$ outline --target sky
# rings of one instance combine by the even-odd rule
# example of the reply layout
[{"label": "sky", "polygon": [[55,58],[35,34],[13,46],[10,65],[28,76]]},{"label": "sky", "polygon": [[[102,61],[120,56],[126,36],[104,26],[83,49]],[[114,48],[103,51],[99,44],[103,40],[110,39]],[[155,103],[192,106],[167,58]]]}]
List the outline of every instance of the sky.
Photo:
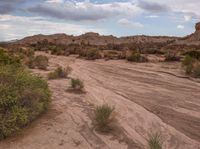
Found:
[{"label": "sky", "polygon": [[147,35],[178,36],[185,36],[194,32],[195,28],[194,29],[195,23],[200,22],[200,0],[0,0],[0,41],[5,41],[24,38],[23,37],[39,34],[46,34],[44,35],[59,33],[65,33],[71,35],[79,35],[88,32],[97,32],[102,35],[113,35],[118,37],[136,35]]}]

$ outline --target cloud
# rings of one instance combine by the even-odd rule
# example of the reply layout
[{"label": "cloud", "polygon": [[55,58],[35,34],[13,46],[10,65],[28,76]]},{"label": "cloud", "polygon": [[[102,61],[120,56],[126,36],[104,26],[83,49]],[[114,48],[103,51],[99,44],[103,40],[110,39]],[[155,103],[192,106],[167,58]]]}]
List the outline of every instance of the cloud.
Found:
[{"label": "cloud", "polygon": [[177,29],[183,29],[186,28],[182,25],[177,25]]},{"label": "cloud", "polygon": [[132,22],[127,19],[123,18],[124,19],[120,19],[118,22],[119,24],[124,26],[129,27],[140,28],[144,27],[144,25],[138,22]]},{"label": "cloud", "polygon": [[16,10],[17,6],[18,5],[26,1],[24,0],[4,0],[0,1],[0,14],[7,14]]},{"label": "cloud", "polygon": [[138,3],[138,7],[139,7],[147,11],[154,12],[165,12],[170,11],[170,7],[166,6],[168,5],[158,3],[156,2],[150,1],[140,0]]},{"label": "cloud", "polygon": [[[136,6],[136,5],[129,2],[124,2],[106,3],[102,3],[100,4],[96,3],[92,3],[88,1],[84,2],[64,1],[66,2],[60,3],[50,3],[40,4],[36,6],[29,8],[28,11],[34,13],[44,16],[52,17],[54,18],[67,20],[80,21],[96,21],[98,20],[110,18],[122,16],[134,16],[140,13],[142,10]],[[56,0],[50,0],[51,2]]]},{"label": "cloud", "polygon": [[184,15],[184,19],[186,22],[191,21],[192,17],[193,16],[188,15]]},{"label": "cloud", "polygon": [[78,35],[82,34],[86,32],[98,32],[103,34],[104,32],[103,30],[95,27],[91,25],[89,26],[80,25],[68,23],[59,22],[55,22],[44,19],[46,18],[38,17],[25,17],[9,15],[0,15],[0,32],[1,32],[0,36],[0,40],[9,40],[23,38],[23,37],[38,34],[49,34],[62,33]]},{"label": "cloud", "polygon": [[65,1],[63,0],[47,0],[46,3],[63,3]]},{"label": "cloud", "polygon": [[159,18],[159,16],[157,15],[148,15],[150,16],[145,16],[145,18]]}]

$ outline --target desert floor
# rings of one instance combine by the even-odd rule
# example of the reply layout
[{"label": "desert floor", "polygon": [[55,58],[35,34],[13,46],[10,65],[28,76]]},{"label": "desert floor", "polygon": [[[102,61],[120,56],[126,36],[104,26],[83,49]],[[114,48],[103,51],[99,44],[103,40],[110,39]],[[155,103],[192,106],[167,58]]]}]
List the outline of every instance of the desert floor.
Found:
[{"label": "desert floor", "polygon": [[[49,64],[48,71],[34,70],[30,70],[34,73],[46,77],[47,73],[56,69],[59,65],[65,67],[69,65],[73,70],[70,77],[83,79],[86,93],[75,93],[67,91],[70,85],[70,78],[53,80],[48,81],[52,94],[52,103],[48,112],[35,121],[21,132],[14,136],[0,142],[0,149],[73,149],[77,148],[82,149],[142,149],[147,148],[147,141],[149,134],[156,133],[161,133],[164,149],[200,149],[200,83],[196,80],[185,77],[182,71],[180,63],[130,63],[120,60],[113,60],[107,61],[103,60],[89,61],[78,59],[74,57],[55,56],[41,53],[49,57]],[[103,104],[103,102],[115,107],[116,121],[112,131],[106,134],[96,132],[92,120],[95,106]]]}]

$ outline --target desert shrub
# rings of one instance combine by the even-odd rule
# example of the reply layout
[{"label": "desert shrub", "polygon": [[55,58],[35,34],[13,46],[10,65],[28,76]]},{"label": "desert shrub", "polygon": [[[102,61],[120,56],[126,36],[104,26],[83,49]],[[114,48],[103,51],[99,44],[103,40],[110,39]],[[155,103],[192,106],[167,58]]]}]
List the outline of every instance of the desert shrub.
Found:
[{"label": "desert shrub", "polygon": [[6,53],[4,49],[0,49],[0,65],[8,65],[8,64],[17,66],[21,66],[21,61],[18,57],[9,55],[7,52]]},{"label": "desert shrub", "polygon": [[113,119],[112,114],[114,110],[114,108],[109,106],[110,105],[105,104],[104,105],[98,106],[96,107],[95,112],[95,122],[99,130],[103,131],[107,131],[108,130],[110,126],[109,126]]},{"label": "desert shrub", "polygon": [[83,81],[82,81],[79,79],[71,79],[71,88],[77,90],[82,90],[84,87]]},{"label": "desert shrub", "polygon": [[165,54],[165,60],[166,62],[175,61],[180,61],[180,58],[177,54],[168,52],[169,53]]},{"label": "desert shrub", "polygon": [[197,60],[195,59],[189,55],[186,55],[183,61],[182,60],[182,65],[185,66],[191,65]]},{"label": "desert shrub", "polygon": [[28,68],[33,69],[37,66],[36,65],[35,62],[34,57],[29,57],[27,61],[25,63],[26,66],[27,64]]},{"label": "desert shrub", "polygon": [[133,52],[125,58],[128,59],[126,60],[133,62],[147,62],[148,61],[147,58],[146,58],[139,53],[135,53]]},{"label": "desert shrub", "polygon": [[37,55],[39,56],[36,56],[34,60],[35,64],[38,68],[39,69],[46,70],[48,65],[48,58],[47,57],[42,55]]},{"label": "desert shrub", "polygon": [[165,53],[160,50],[162,49],[154,48],[147,48],[141,51],[143,54],[163,54]]},{"label": "desert shrub", "polygon": [[192,73],[193,77],[198,78],[200,78],[200,63],[198,62],[196,62],[193,67],[193,72]]},{"label": "desert shrub", "polygon": [[48,75],[48,79],[52,79],[63,78],[67,78],[72,69],[68,66],[66,69],[61,68],[63,67],[58,67],[54,72],[50,72]]},{"label": "desert shrub", "polygon": [[161,137],[160,133],[155,133],[157,134],[150,134],[148,139],[148,143],[149,149],[162,149],[162,146]]},{"label": "desert shrub", "polygon": [[200,77],[200,65],[198,60],[194,58],[189,55],[186,55],[183,61],[182,60],[182,65],[185,69],[186,74],[190,75],[194,77]]},{"label": "desert shrub", "polygon": [[93,60],[97,59],[101,57],[98,49],[94,48],[90,48],[85,50],[80,51],[80,54],[78,54],[82,57],[84,57],[88,60]]},{"label": "desert shrub", "polygon": [[25,126],[33,120],[42,113],[46,111],[49,105],[50,101],[50,92],[48,88],[47,82],[38,77],[32,75],[23,68],[25,67],[18,67],[14,64],[7,63],[0,66],[0,72],[0,140],[11,135]]},{"label": "desert shrub", "polygon": [[187,51],[185,54],[187,57],[187,55],[195,59],[200,59],[200,51],[192,50],[191,51]]}]

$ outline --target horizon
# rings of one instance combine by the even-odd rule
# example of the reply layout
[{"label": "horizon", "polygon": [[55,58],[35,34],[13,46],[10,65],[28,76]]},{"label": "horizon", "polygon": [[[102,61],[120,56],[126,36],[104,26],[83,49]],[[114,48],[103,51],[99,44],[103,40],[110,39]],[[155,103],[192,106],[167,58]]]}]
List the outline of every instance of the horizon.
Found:
[{"label": "horizon", "polygon": [[166,0],[162,2],[158,2],[155,0],[110,0],[106,1],[94,0],[37,0],[33,1],[27,0],[4,0],[0,2],[0,41],[9,41],[23,39],[24,37],[36,35],[40,34],[47,35],[62,33],[75,36],[91,32],[99,33],[101,35],[112,35],[119,38],[120,37],[143,35],[148,36],[159,36],[182,37],[189,35],[195,31],[195,24],[200,21],[200,11],[198,8],[200,1],[194,0],[178,0],[175,2],[171,0]]}]

